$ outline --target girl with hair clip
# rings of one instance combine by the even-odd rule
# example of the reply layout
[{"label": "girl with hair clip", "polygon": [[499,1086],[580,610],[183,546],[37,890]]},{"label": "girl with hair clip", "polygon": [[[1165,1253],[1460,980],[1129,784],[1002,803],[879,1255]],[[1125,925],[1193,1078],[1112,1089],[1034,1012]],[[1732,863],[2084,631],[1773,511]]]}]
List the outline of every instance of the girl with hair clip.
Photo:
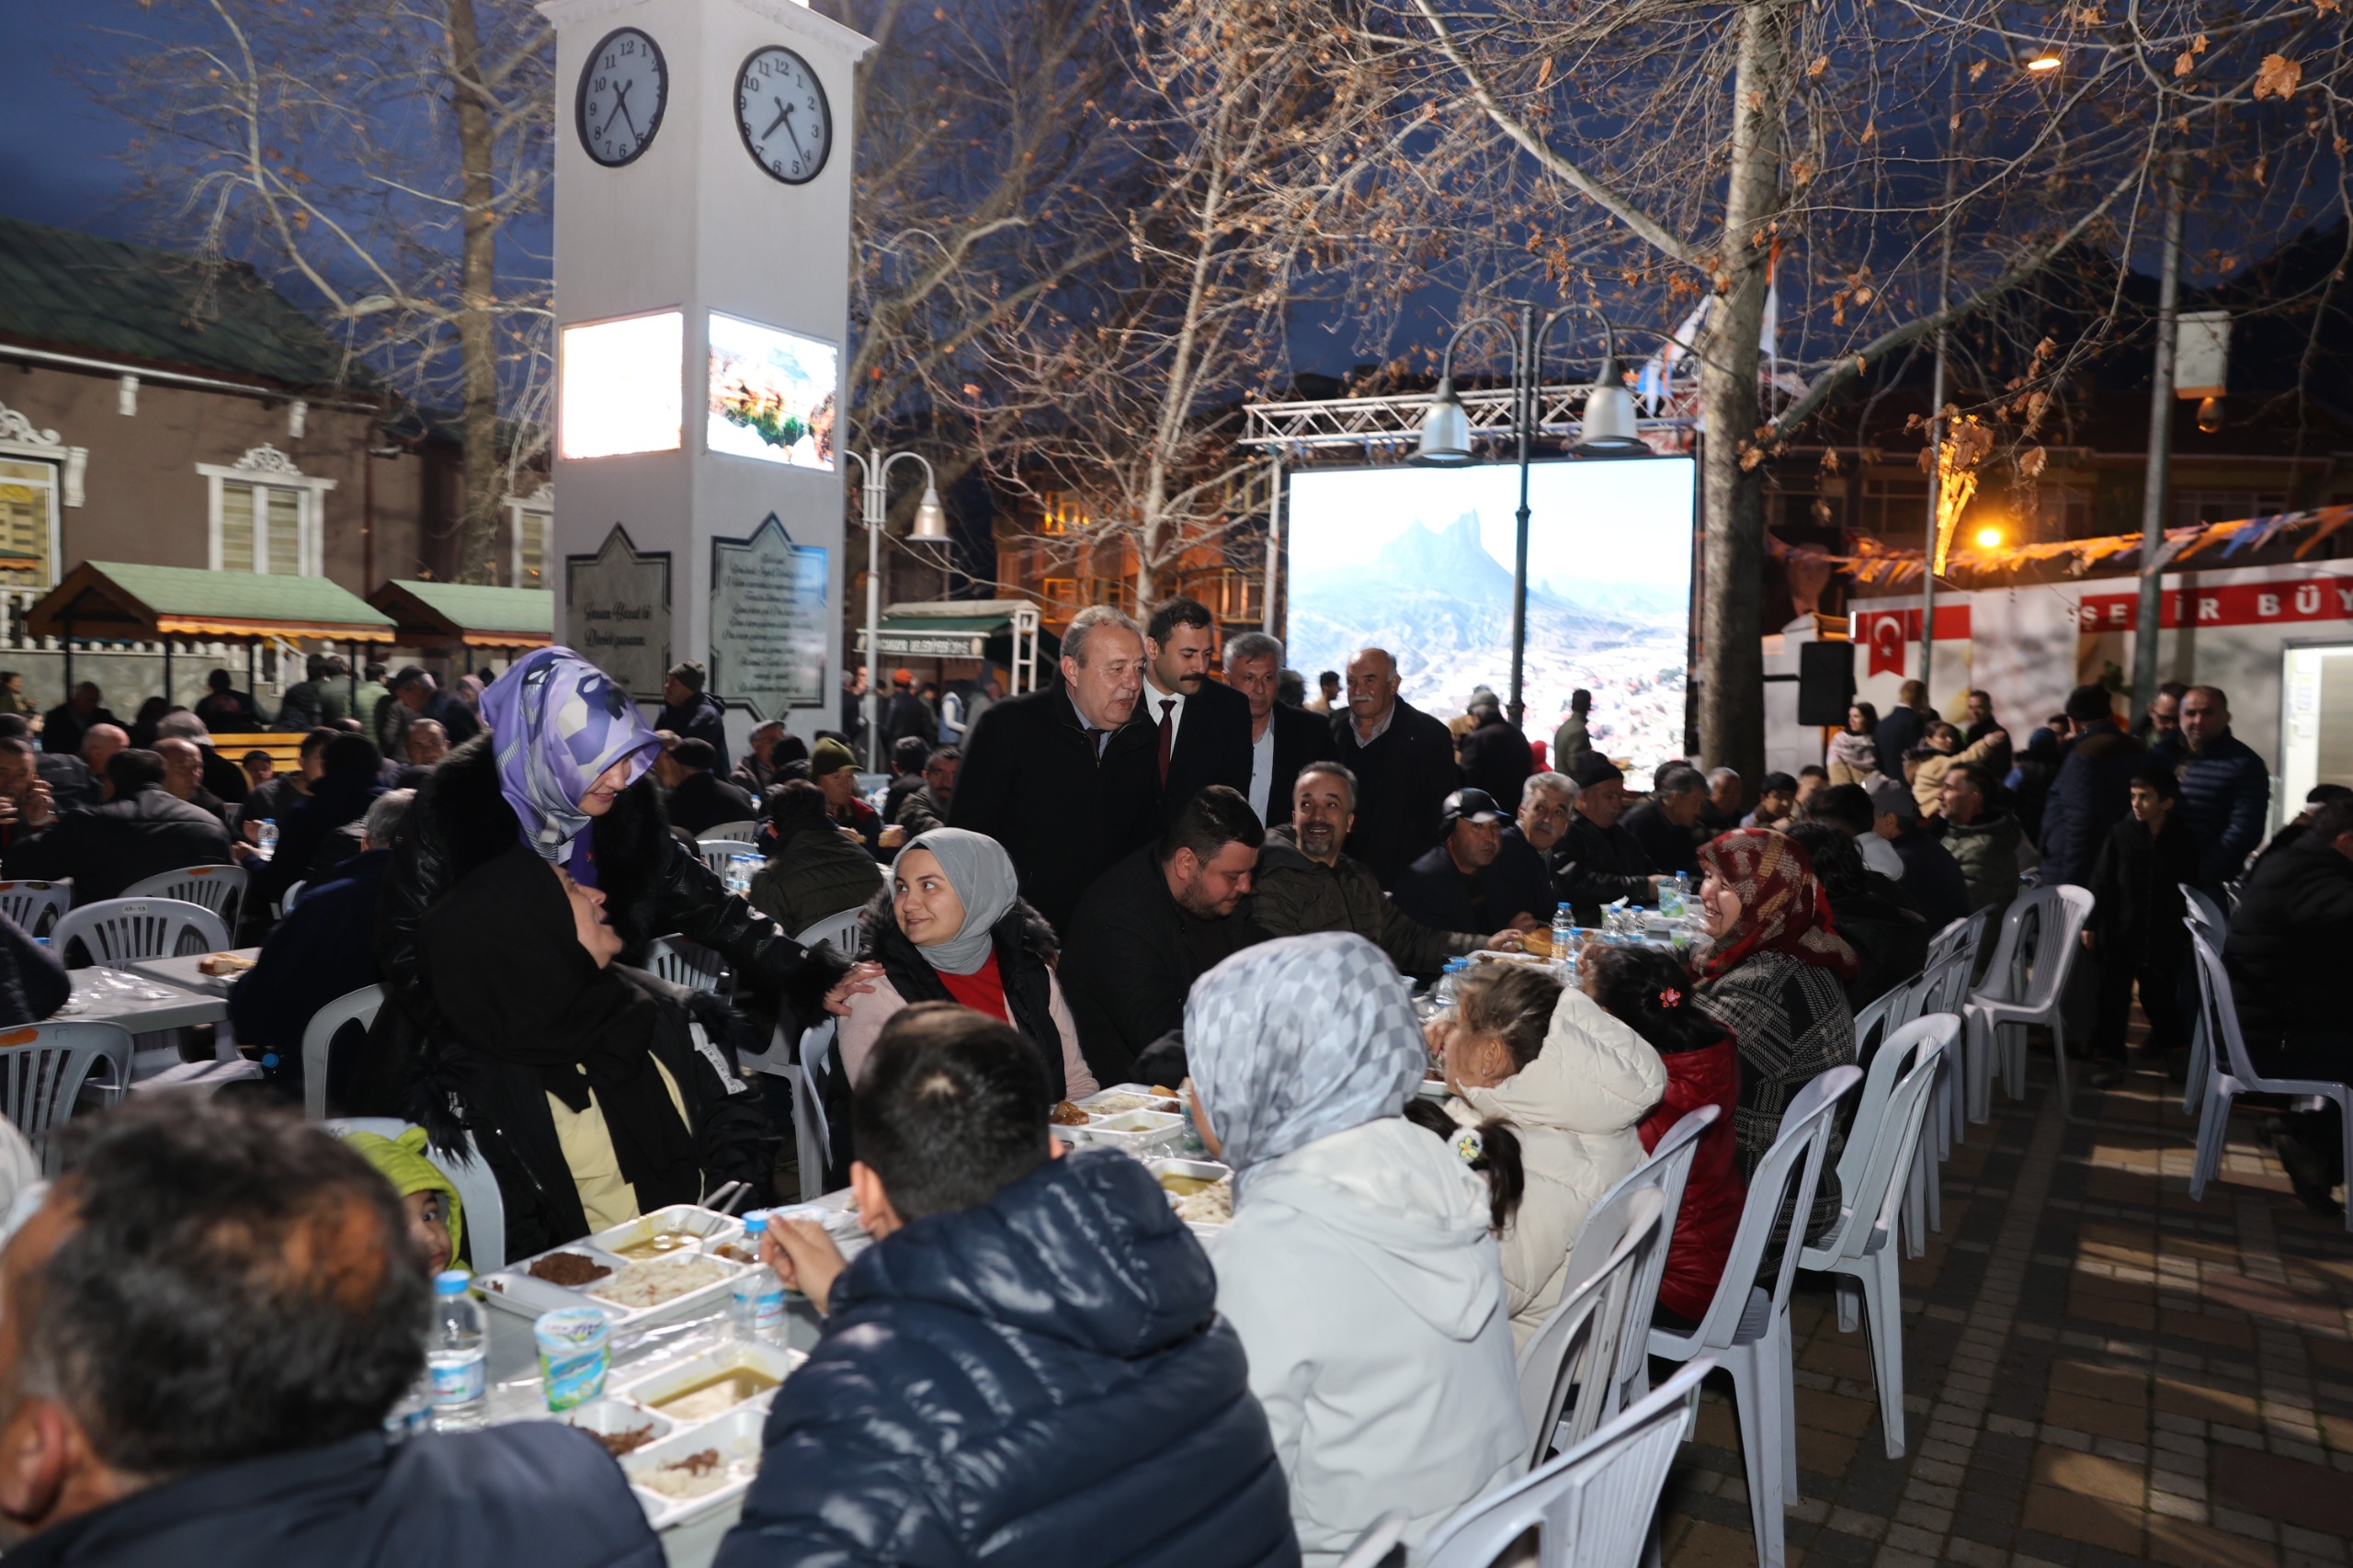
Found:
[{"label": "girl with hair clip", "polygon": [[1719,1119],[1700,1135],[1670,1242],[1654,1322],[1684,1332],[1697,1326],[1714,1297],[1745,1206],[1745,1186],[1738,1167],[1733,1118],[1741,1080],[1733,1036],[1695,1005],[1683,966],[1671,955],[1650,948],[1596,946],[1584,954],[1579,980],[1584,993],[1657,1051],[1667,1076],[1664,1096],[1635,1129],[1643,1147],[1649,1153],[1684,1116],[1709,1104],[1719,1108]]},{"label": "girl with hair clip", "polygon": [[1442,1108],[1462,1142],[1456,1152],[1488,1180],[1515,1341],[1525,1341],[1558,1305],[1570,1249],[1591,1208],[1643,1158],[1634,1129],[1666,1086],[1661,1058],[1641,1037],[1578,992],[1565,992],[1552,975],[1512,964],[1477,965],[1461,980],[1451,1016],[1431,1021],[1425,1034],[1444,1054],[1450,1098]]}]

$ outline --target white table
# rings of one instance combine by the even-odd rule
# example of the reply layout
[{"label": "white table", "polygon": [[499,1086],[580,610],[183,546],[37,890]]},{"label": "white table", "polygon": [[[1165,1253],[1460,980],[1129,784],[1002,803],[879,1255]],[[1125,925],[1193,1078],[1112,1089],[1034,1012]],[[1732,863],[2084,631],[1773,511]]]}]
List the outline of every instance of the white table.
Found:
[{"label": "white table", "polygon": [[[94,967],[70,971],[74,988],[73,1001],[54,1017],[56,1021],[92,1021],[117,1024],[136,1037],[225,1020],[228,1011],[225,995],[201,994],[145,975]],[[132,1079],[147,1077],[178,1064],[183,1059],[176,1046],[135,1051],[132,1064]],[[108,976],[139,990],[161,995],[137,995],[108,988]]]},{"label": "white table", "polygon": [[[536,1341],[530,1318],[486,1304],[487,1339],[488,1417],[492,1423],[549,1418],[540,1388]],[[625,1335],[614,1346],[612,1369],[605,1384],[608,1392],[666,1360],[707,1350],[713,1338],[724,1338],[733,1331],[729,1310],[724,1307],[699,1316],[657,1324]],[[741,1517],[741,1499],[660,1531],[667,1568],[708,1568],[724,1534]],[[821,1319],[804,1296],[786,1292],[786,1345],[804,1352],[813,1347],[821,1333]],[[846,1210],[852,1195],[846,1187],[818,1199],[815,1207]],[[844,1250],[854,1257],[864,1246],[853,1244]]]},{"label": "white table", "polygon": [[[225,998],[236,980],[247,971],[216,976],[199,972],[199,964],[215,955],[210,952],[131,961],[127,968],[136,974],[156,980],[187,991]],[[229,955],[250,961],[256,959],[261,949],[256,947],[225,950]]]}]

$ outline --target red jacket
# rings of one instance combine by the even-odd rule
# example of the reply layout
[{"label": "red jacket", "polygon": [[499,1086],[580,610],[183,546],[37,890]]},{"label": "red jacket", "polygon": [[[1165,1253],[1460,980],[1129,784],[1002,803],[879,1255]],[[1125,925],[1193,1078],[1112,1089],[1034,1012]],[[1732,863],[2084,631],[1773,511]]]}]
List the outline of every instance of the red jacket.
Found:
[{"label": "red jacket", "polygon": [[1732,1039],[1727,1035],[1716,1045],[1699,1051],[1661,1054],[1668,1076],[1665,1096],[1636,1128],[1645,1152],[1652,1151],[1682,1117],[1708,1104],[1720,1107],[1720,1117],[1699,1138],[1677,1216],[1659,1293],[1659,1301],[1691,1320],[1704,1316],[1715,1294],[1741,1216],[1746,1190],[1737,1165],[1733,1120],[1740,1083],[1738,1061]]}]

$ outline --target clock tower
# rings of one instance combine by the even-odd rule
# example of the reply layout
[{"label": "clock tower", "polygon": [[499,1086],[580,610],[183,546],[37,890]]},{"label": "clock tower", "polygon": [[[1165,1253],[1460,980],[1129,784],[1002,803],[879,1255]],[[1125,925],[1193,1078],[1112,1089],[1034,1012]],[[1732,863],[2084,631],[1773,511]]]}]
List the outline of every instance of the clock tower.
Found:
[{"label": "clock tower", "polygon": [[726,705],[733,753],[758,721],[781,717],[801,736],[835,724],[842,655],[843,413],[848,302],[855,73],[872,41],[790,0],[544,0],[540,8],[557,30],[555,522],[557,636],[614,674],[642,704],[659,704],[666,667],[689,657],[707,665],[710,690]]}]

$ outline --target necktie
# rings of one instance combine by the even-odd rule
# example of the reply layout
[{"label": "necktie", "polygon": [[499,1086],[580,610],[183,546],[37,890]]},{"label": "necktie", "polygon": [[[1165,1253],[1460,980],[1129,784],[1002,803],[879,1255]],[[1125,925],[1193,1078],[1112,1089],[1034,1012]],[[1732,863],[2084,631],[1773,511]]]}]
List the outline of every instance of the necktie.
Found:
[{"label": "necktie", "polygon": [[1158,764],[1160,782],[1165,789],[1168,777],[1173,744],[1173,725],[1172,711],[1176,700],[1174,697],[1161,699],[1161,713],[1158,729]]}]

